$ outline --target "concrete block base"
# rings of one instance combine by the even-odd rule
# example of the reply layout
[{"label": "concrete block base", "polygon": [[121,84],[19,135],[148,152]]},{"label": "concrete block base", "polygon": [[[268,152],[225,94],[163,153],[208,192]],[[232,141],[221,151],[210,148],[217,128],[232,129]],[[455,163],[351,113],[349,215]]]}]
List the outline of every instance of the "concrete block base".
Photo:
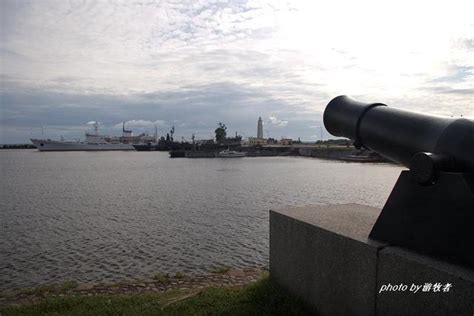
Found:
[{"label": "concrete block base", "polygon": [[[401,248],[393,247],[387,247],[379,252],[377,279],[377,293],[376,310],[378,315],[474,315],[474,270],[451,264]],[[407,285],[407,290],[389,291],[382,291],[382,285],[388,290],[388,284],[395,285]]]},{"label": "concrete block base", "polygon": [[[354,204],[344,205],[310,206],[270,212],[270,273],[272,278],[308,303],[321,315],[455,315],[462,314],[471,315],[474,311],[474,272],[469,269],[442,262],[436,259],[367,239],[369,233],[379,214],[380,209]],[[448,282],[452,285],[449,291],[423,292],[411,293],[408,288],[413,284],[420,285],[440,283],[445,287]],[[380,291],[383,285],[400,285],[400,283],[408,285],[406,290],[388,291]]]}]

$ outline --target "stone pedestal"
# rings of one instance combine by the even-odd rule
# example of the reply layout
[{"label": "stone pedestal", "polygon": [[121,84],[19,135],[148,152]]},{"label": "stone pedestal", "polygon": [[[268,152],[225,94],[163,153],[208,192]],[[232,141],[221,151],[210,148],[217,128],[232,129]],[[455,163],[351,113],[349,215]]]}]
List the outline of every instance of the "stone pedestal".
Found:
[{"label": "stone pedestal", "polygon": [[[380,209],[354,204],[343,205],[308,206],[270,212],[270,268],[271,278],[314,307],[319,315],[451,315],[460,314],[473,315],[474,285],[473,271],[385,244],[370,240],[367,237],[380,212]],[[394,285],[402,283],[409,285],[413,284],[436,283],[452,283],[451,292],[434,292],[424,295],[407,291],[389,292],[380,292],[381,285],[388,284]]]}]

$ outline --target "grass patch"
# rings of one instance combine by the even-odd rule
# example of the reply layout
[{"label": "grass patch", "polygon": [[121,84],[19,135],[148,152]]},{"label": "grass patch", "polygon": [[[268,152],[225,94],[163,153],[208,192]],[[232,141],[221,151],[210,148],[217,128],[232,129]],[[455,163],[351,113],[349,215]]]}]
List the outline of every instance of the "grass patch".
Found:
[{"label": "grass patch", "polygon": [[165,284],[169,284],[170,282],[170,278],[169,274],[157,273],[153,275],[153,279],[160,283]]},{"label": "grass patch", "polygon": [[7,315],[306,315],[312,313],[301,301],[291,296],[267,277],[255,283],[244,287],[220,288],[210,288],[202,290],[188,290],[184,291],[176,290],[157,294],[117,295],[107,295],[91,297],[72,297],[50,298],[38,304],[30,305],[4,307],[0,308],[0,315]]},{"label": "grass patch", "polygon": [[19,293],[29,295],[36,295],[40,296],[42,295],[46,295],[49,293],[59,293],[67,291],[75,288],[79,285],[76,281],[70,280],[66,281],[61,284],[53,284],[41,286],[33,288],[27,288],[19,290]]},{"label": "grass patch", "polygon": [[49,285],[46,285],[38,287],[32,288],[26,288],[19,291],[21,294],[32,295],[43,295],[49,293],[53,293],[57,291],[57,286],[53,284]]},{"label": "grass patch", "polygon": [[61,288],[62,291],[65,291],[76,288],[78,285],[78,283],[76,281],[70,280],[62,283]]},{"label": "grass patch", "polygon": [[220,266],[218,267],[214,267],[210,269],[211,274],[212,273],[219,274],[223,274],[227,273],[230,269],[230,267],[224,266]]},{"label": "grass patch", "polygon": [[176,272],[174,277],[176,278],[174,279],[181,279],[185,278],[185,274],[181,272]]}]

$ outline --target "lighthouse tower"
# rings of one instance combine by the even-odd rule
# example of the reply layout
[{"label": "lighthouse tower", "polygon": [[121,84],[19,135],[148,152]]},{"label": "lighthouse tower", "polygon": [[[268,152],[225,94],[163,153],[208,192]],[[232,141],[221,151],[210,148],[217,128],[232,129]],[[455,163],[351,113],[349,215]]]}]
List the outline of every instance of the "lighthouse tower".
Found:
[{"label": "lighthouse tower", "polygon": [[263,138],[263,125],[261,117],[260,116],[258,120],[257,133],[257,138]]}]

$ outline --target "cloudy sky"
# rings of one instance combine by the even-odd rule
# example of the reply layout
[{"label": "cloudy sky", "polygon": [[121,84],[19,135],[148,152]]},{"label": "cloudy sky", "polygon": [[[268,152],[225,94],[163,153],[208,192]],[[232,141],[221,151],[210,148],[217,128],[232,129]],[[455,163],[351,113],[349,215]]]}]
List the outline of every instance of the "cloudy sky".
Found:
[{"label": "cloudy sky", "polygon": [[103,133],[120,134],[121,121],[129,121],[128,126],[136,132],[152,131],[155,124],[162,135],[174,124],[177,136],[208,138],[220,120],[226,124],[230,133],[237,131],[246,137],[255,135],[258,115],[263,117],[265,136],[279,138],[283,136],[313,140],[319,139],[322,113],[326,104],[337,95],[346,94],[365,102],[383,102],[400,108],[436,114],[474,116],[474,1],[286,1],[173,1],[145,0],[129,1],[1,0],[1,82],[0,143],[27,142],[31,136],[78,138],[90,127],[87,123],[94,120],[101,122]]}]

